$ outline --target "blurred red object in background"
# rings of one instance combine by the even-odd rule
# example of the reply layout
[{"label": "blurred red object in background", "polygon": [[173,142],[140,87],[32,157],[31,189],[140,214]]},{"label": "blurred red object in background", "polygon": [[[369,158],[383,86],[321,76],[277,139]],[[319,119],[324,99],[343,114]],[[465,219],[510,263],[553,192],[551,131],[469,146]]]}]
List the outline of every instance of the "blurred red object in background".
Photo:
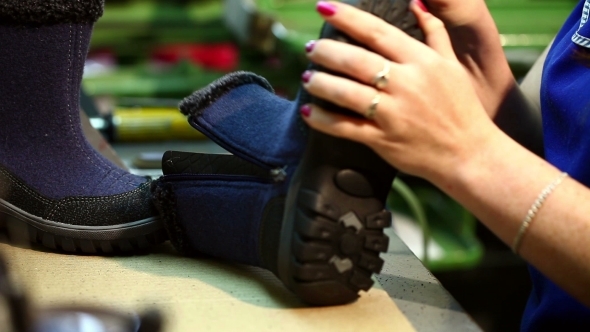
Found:
[{"label": "blurred red object in background", "polygon": [[239,59],[239,52],[238,47],[231,43],[219,43],[215,44],[174,44],[162,46],[155,49],[152,55],[152,59],[160,62],[169,63],[176,63],[182,60],[188,60],[201,67],[206,69],[222,71],[233,71],[238,67]]}]

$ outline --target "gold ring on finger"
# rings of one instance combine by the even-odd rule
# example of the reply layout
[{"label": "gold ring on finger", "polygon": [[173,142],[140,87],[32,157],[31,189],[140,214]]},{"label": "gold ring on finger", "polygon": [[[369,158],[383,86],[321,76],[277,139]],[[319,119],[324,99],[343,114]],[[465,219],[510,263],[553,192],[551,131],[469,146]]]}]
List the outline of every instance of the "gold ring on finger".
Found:
[{"label": "gold ring on finger", "polygon": [[365,113],[365,117],[368,119],[373,120],[378,106],[381,99],[381,94],[378,92],[373,98],[370,105]]},{"label": "gold ring on finger", "polygon": [[391,68],[391,62],[388,60],[386,60],[384,66],[382,70],[376,74],[372,81],[372,84],[378,89],[383,89],[387,86],[389,78],[389,76]]}]

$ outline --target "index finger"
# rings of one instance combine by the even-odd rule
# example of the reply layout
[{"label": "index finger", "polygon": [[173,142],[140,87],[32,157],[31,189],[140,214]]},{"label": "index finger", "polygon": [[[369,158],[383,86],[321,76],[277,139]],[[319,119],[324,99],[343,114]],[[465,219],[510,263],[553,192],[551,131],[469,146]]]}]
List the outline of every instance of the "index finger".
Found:
[{"label": "index finger", "polygon": [[[344,3],[319,1],[317,5],[317,9],[327,22],[350,37],[374,51],[396,62],[404,63],[413,59],[418,55],[431,50],[426,46],[392,24],[403,22],[410,19],[415,20],[414,14],[408,8],[408,2],[400,0],[379,2],[379,8],[372,8],[376,15],[363,10],[375,1],[364,1],[360,5],[362,10]],[[380,16],[385,17],[390,23],[383,20]],[[417,24],[415,29],[419,31]]]}]

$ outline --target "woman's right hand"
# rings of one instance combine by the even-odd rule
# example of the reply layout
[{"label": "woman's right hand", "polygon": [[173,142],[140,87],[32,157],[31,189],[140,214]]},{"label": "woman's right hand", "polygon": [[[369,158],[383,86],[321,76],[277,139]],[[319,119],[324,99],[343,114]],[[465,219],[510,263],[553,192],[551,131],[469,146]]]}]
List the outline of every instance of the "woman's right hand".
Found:
[{"label": "woman's right hand", "polygon": [[[542,128],[538,98],[540,89],[540,79],[529,85],[528,90],[524,94],[516,82],[506,59],[497,28],[484,0],[421,0],[426,3],[429,11],[443,22],[457,58],[469,75],[474,88],[486,112],[503,131],[528,149],[539,155],[543,154]],[[542,70],[542,66],[535,66],[533,70],[537,73]]]},{"label": "woman's right hand", "polygon": [[[518,88],[508,64],[501,44],[497,28],[484,0],[422,0],[430,12],[444,23],[456,56],[470,76],[475,89],[486,111],[491,118],[495,117],[501,104],[512,89]],[[414,0],[419,4],[421,0]]]},{"label": "woman's right hand", "polygon": [[487,12],[487,7],[484,0],[423,0],[423,2],[431,13],[444,22],[447,27],[455,27],[471,25],[477,22],[481,16]]}]

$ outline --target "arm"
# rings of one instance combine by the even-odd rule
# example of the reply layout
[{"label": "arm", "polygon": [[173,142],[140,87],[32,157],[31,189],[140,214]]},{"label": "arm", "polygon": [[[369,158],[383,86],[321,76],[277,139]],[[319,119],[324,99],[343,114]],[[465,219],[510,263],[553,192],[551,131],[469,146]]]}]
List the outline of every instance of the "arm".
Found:
[{"label": "arm", "polygon": [[513,84],[498,108],[494,121],[500,128],[516,141],[539,156],[543,156],[543,140],[541,110],[540,99],[540,88],[543,66],[544,61],[551,46],[550,43],[539,57],[527,74],[520,85]]},{"label": "arm", "polygon": [[541,109],[540,100],[540,88],[542,76],[543,66],[548,53],[553,43],[552,41],[545,49],[533,65],[521,83],[520,88],[525,96],[529,99],[536,109]]},{"label": "arm", "polygon": [[[544,156],[542,122],[540,109],[540,105],[536,105],[514,81],[511,87],[506,93],[497,109],[494,121],[498,127],[502,130],[509,136],[523,146],[539,156]],[[539,91],[541,86],[536,86]]]},{"label": "arm", "polygon": [[[545,161],[524,149],[508,137],[498,132],[485,144],[466,151],[469,155],[462,163],[456,164],[456,171],[439,174],[430,178],[432,182],[458,201],[473,213],[504,242],[511,245],[528,210],[539,194],[546,186],[559,176],[560,172]],[[566,178],[547,199],[535,217],[522,239],[519,254],[562,288],[586,305],[590,307],[590,251],[588,247],[590,240],[590,204],[590,190],[572,179]],[[477,153],[476,149],[486,151]]]}]

